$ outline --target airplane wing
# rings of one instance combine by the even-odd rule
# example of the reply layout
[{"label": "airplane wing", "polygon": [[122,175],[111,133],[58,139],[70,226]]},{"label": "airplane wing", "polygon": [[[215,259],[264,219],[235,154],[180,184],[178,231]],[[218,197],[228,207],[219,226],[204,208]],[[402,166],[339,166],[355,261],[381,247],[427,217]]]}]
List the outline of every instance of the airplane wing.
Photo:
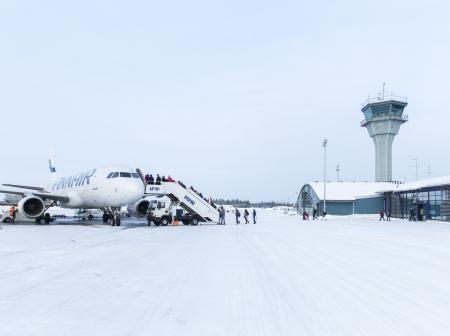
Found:
[{"label": "airplane wing", "polygon": [[57,201],[64,203],[68,203],[70,200],[70,198],[66,196],[58,195],[50,193],[42,192],[31,192],[31,194],[41,198],[45,200],[45,199]]},{"label": "airplane wing", "polygon": [[66,196],[59,195],[45,192],[36,192],[32,191],[28,192],[13,191],[7,190],[0,190],[0,193],[10,194],[17,195],[24,197],[28,195],[33,195],[41,198],[45,200],[49,200],[58,201],[64,203],[70,202],[70,198]]},{"label": "airplane wing", "polygon": [[42,192],[44,191],[44,188],[38,187],[26,186],[22,185],[8,184],[3,184],[3,186],[18,188],[23,189],[34,190]]},{"label": "airplane wing", "polygon": [[0,193],[10,194],[24,196],[27,194],[24,192],[14,191],[4,190],[0,190]]}]

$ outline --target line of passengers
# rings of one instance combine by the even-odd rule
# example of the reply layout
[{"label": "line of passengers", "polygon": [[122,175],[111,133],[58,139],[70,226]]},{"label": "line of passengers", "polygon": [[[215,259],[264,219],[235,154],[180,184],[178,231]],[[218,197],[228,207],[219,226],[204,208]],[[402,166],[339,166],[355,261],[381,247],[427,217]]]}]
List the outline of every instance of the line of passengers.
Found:
[{"label": "line of passengers", "polygon": [[162,181],[163,182],[177,182],[169,175],[167,178],[164,176],[161,177],[158,173],[156,179],[154,178],[152,174],[146,174],[144,178],[146,183],[152,185],[160,185]]}]

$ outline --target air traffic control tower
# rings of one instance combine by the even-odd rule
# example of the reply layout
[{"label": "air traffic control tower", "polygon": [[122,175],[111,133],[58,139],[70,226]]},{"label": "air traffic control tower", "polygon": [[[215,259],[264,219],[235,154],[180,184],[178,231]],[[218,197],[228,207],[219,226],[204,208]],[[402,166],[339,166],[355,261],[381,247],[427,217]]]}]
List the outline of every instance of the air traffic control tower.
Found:
[{"label": "air traffic control tower", "polygon": [[369,98],[362,106],[362,111],[366,118],[361,122],[361,126],[367,128],[369,135],[373,140],[375,145],[375,182],[388,182],[392,181],[392,146],[394,138],[398,133],[401,125],[408,121],[408,116],[403,114],[404,109],[407,105],[407,98],[390,95],[386,97],[383,91],[377,98]]}]

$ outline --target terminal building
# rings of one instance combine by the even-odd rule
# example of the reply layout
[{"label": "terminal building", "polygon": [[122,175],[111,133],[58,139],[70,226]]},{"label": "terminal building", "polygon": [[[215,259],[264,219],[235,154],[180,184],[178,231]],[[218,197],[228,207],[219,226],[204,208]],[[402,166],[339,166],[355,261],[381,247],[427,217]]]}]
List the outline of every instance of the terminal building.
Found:
[{"label": "terminal building", "polygon": [[375,182],[326,182],[326,189],[323,182],[312,182],[303,185],[298,195],[296,206],[298,213],[305,211],[311,214],[314,207],[320,213],[326,212],[333,215],[376,214],[382,211],[390,211],[392,217],[407,218],[412,208],[419,220],[432,219],[450,221],[450,176],[405,183],[392,182],[392,146],[394,138],[399,132],[401,125],[408,121],[408,116],[403,114],[407,102],[406,98],[394,96],[385,96],[384,92],[374,99],[368,99],[362,106],[361,111],[366,118],[361,122],[361,126],[366,128],[375,145]]},{"label": "terminal building", "polygon": [[296,205],[298,212],[306,211],[311,214],[314,207],[322,214],[324,210],[324,203],[328,214],[337,215],[368,214],[376,214],[382,211],[390,211],[392,217],[403,218],[408,218],[410,209],[414,209],[417,219],[424,220],[428,219],[450,221],[450,176],[422,180],[403,184],[395,183],[338,182],[326,182],[326,198],[324,202],[324,184],[320,182],[306,183],[301,190]]}]

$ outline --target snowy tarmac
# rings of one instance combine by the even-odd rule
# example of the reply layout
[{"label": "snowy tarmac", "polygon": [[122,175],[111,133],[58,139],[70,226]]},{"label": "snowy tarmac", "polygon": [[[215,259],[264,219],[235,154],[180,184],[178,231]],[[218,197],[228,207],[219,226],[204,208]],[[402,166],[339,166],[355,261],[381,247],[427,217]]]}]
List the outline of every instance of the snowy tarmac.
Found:
[{"label": "snowy tarmac", "polygon": [[327,221],[305,221],[270,210],[260,212],[258,225],[234,225],[230,214],[226,226],[211,225],[168,227],[149,227],[129,222],[119,228],[100,225],[4,225],[0,233],[0,335],[165,335],[225,335],[450,335],[450,224],[437,222],[414,223],[398,220],[380,223],[373,218],[331,218]]}]

